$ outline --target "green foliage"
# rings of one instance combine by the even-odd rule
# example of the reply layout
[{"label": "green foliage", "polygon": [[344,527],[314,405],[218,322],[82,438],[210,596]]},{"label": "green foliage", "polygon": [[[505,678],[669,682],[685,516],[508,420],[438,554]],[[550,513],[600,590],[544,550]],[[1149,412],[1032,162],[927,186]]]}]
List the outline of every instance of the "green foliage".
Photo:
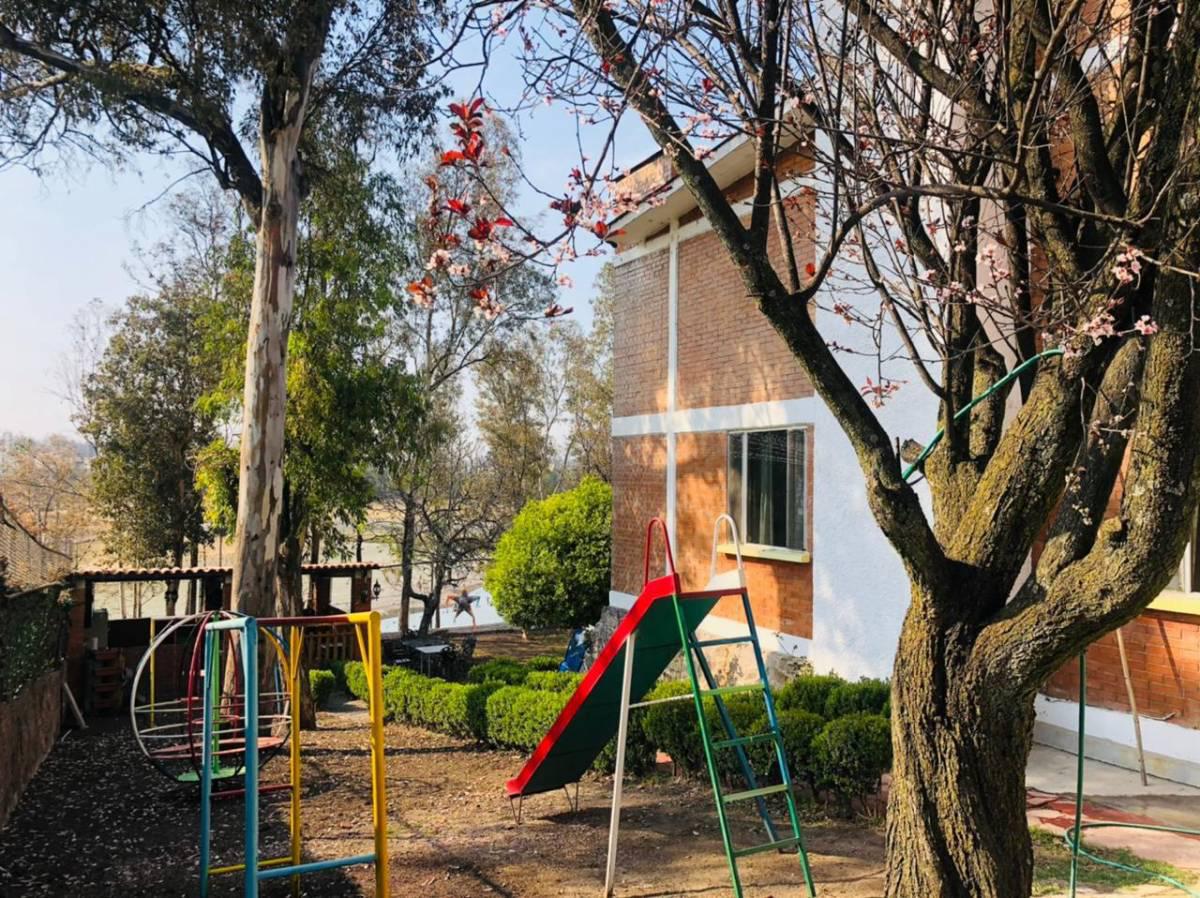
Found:
[{"label": "green foliage", "polygon": [[331,672],[334,676],[337,688],[348,695],[350,691],[347,685],[346,676],[346,668],[347,664],[356,662],[349,662],[342,660],[336,660],[327,662],[325,669]]},{"label": "green foliage", "polygon": [[890,703],[890,683],[881,680],[865,678],[856,683],[843,683],[830,692],[824,709],[825,719],[832,720],[856,713],[883,714],[885,709]]},{"label": "green foliage", "polygon": [[[368,681],[366,671],[362,662],[352,661],[346,663],[344,667],[344,679],[347,691],[355,698],[366,701],[369,696]],[[384,677],[386,685],[387,677],[402,672],[397,669],[393,669]]]},{"label": "green foliage", "polygon": [[789,769],[794,779],[806,781],[810,786],[815,786],[819,778],[819,770],[817,766],[812,743],[827,723],[821,715],[797,707],[778,711],[778,722]]},{"label": "green foliage", "polygon": [[7,595],[0,594],[0,702],[10,701],[41,675],[55,667],[62,660],[59,651],[61,633],[66,623],[69,602],[60,601],[60,590],[56,588]]},{"label": "green foliage", "polygon": [[320,708],[328,707],[330,699],[337,685],[337,679],[332,671],[321,669],[309,670],[309,676],[311,689],[315,703]]},{"label": "green foliage", "polygon": [[857,713],[830,721],[813,740],[812,749],[822,784],[835,790],[847,799],[863,797],[876,791],[883,773],[889,769],[892,759],[892,749],[889,721],[880,715]]},{"label": "green foliage", "polygon": [[568,672],[532,670],[525,676],[524,685],[528,688],[549,691],[572,693],[583,679],[583,674]]},{"label": "green foliage", "polygon": [[468,681],[474,683],[481,683],[489,681],[501,682],[511,685],[518,685],[523,684],[530,670],[526,666],[515,660],[496,658],[473,666],[468,673]]},{"label": "green foliage", "polygon": [[210,302],[204,282],[186,271],[164,273],[162,285],[154,296],[134,296],[108,321],[113,332],[97,367],[82,383],[82,404],[75,421],[97,452],[91,466],[93,507],[108,524],[105,543],[123,559],[139,563],[165,562],[181,565],[186,549],[208,541],[196,479],[197,454],[216,437],[216,417],[199,409],[199,400],[215,382],[215,374],[197,351],[206,304]]},{"label": "green foliage", "polygon": [[[769,725],[764,702],[760,694],[735,694],[724,699],[724,704],[738,737],[750,736],[768,732]],[[743,748],[754,774],[761,776],[767,774],[777,761],[777,755],[772,742],[762,742]],[[713,749],[719,772],[727,778],[742,777],[742,771],[736,750],[731,748]],[[706,699],[704,705],[710,733],[715,742],[729,738],[714,699]]]},{"label": "green foliage", "polygon": [[[651,743],[669,755],[682,773],[689,776],[698,775],[705,770],[705,762],[694,702],[690,701],[672,701],[643,708],[642,728]],[[676,680],[660,683],[647,697],[647,701],[691,695],[691,687],[687,681]]]},{"label": "green foliage", "polygon": [[589,476],[573,490],[528,503],[517,516],[510,530],[498,541],[494,561],[485,574],[485,584],[504,620],[525,630],[552,627],[572,628],[595,622],[607,601],[611,558],[611,487]]},{"label": "green foliage", "polygon": [[843,679],[834,675],[819,676],[815,675],[802,675],[793,678],[775,693],[776,708],[780,711],[794,709],[802,710],[821,715],[825,714],[827,703],[832,692],[846,683]]},{"label": "green foliage", "polygon": [[518,686],[506,686],[497,690],[487,698],[486,711],[488,726],[488,740],[495,746],[531,751],[538,745],[558,717],[570,696],[564,693],[533,690]]},{"label": "green foliage", "polygon": [[525,666],[531,671],[558,671],[562,661],[562,656],[546,655],[538,655],[530,658],[524,662]]}]

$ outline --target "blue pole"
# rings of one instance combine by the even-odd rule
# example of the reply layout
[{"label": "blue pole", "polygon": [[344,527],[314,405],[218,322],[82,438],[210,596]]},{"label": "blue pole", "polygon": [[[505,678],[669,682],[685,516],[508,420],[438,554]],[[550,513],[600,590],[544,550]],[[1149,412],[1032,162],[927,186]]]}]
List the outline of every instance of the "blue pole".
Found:
[{"label": "blue pole", "polygon": [[209,883],[211,825],[210,821],[212,782],[212,744],[213,710],[212,691],[209,687],[212,677],[216,675],[212,669],[214,657],[214,637],[219,639],[219,634],[206,627],[205,634],[205,662],[204,667],[202,743],[200,825],[200,898],[207,898]]},{"label": "blue pole", "polygon": [[242,642],[244,680],[245,754],[245,884],[244,889],[246,898],[258,898],[258,820],[259,805],[258,782],[258,679],[257,646],[258,638],[257,621],[246,617]]}]

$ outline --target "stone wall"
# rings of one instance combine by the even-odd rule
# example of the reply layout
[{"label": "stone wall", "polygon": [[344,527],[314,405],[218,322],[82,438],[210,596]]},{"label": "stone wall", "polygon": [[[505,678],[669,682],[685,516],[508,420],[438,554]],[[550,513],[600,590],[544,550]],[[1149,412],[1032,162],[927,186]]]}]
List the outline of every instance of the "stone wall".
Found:
[{"label": "stone wall", "polygon": [[11,702],[0,702],[0,829],[4,826],[25,787],[30,781],[53,746],[59,730],[62,703],[61,688],[63,673],[59,670],[46,673],[24,689]]}]

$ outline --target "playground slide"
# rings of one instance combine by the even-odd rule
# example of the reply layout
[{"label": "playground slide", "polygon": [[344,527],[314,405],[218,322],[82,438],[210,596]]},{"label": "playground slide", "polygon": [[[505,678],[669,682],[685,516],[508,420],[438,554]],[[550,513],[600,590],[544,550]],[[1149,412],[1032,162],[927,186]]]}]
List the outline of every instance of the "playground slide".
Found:
[{"label": "playground slide", "polygon": [[[630,633],[637,632],[630,696],[632,702],[638,702],[653,686],[680,649],[680,637],[671,597],[680,591],[678,575],[669,574],[647,583],[633,607],[626,615],[549,731],[518,775],[507,782],[507,792],[510,798],[553,790],[579,780],[607,744],[617,734],[625,653]],[[718,601],[718,596],[690,599],[682,605],[689,631],[699,624]]]}]

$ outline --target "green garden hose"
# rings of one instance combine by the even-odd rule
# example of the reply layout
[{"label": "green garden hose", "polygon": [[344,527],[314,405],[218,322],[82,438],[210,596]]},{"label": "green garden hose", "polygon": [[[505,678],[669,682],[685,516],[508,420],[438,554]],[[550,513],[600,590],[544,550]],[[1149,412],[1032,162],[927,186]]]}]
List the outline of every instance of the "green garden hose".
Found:
[{"label": "green garden hose", "polygon": [[1064,833],[1064,839],[1072,853],[1070,871],[1070,897],[1076,898],[1078,860],[1082,856],[1093,862],[1126,872],[1147,876],[1173,887],[1194,898],[1200,898],[1200,892],[1172,877],[1094,855],[1082,847],[1082,830],[1108,828],[1200,836],[1200,830],[1147,824],[1110,823],[1106,822],[1082,824],[1085,753],[1086,683],[1086,653],[1080,653],[1079,660],[1080,689],[1079,694],[1079,717],[1077,743],[1077,770],[1075,804],[1075,820],[1073,828]]},{"label": "green garden hose", "polygon": [[[982,393],[974,398],[953,416],[953,421],[957,421],[971,411],[974,407],[997,391],[1005,387],[1023,372],[1044,358],[1063,355],[1065,350],[1059,348],[1051,348],[1031,357],[1020,364]],[[912,464],[904,471],[902,476],[905,481],[922,466],[944,436],[945,428],[941,428]]]},{"label": "green garden hose", "polygon": [[[1156,825],[1100,822],[1084,824],[1082,820],[1085,752],[1086,684],[1086,653],[1079,655],[1080,690],[1077,753],[1077,770],[1074,821],[1072,829],[1064,833],[1064,839],[1071,851],[1069,890],[1071,898],[1075,898],[1078,882],[1078,863],[1081,856],[1092,862],[1123,871],[1149,877],[1178,889],[1192,898],[1200,898],[1200,892],[1172,877],[1094,855],[1082,847],[1082,830],[1107,828],[1157,832],[1193,836],[1200,836],[1200,829],[1179,828]],[[953,416],[954,422],[968,414],[975,406],[1010,383],[1024,371],[1044,358],[1063,355],[1065,350],[1052,347],[1024,361],[985,391],[973,399]],[[933,438],[916,459],[902,474],[906,482],[924,463],[944,436],[945,427],[937,431]]]}]

